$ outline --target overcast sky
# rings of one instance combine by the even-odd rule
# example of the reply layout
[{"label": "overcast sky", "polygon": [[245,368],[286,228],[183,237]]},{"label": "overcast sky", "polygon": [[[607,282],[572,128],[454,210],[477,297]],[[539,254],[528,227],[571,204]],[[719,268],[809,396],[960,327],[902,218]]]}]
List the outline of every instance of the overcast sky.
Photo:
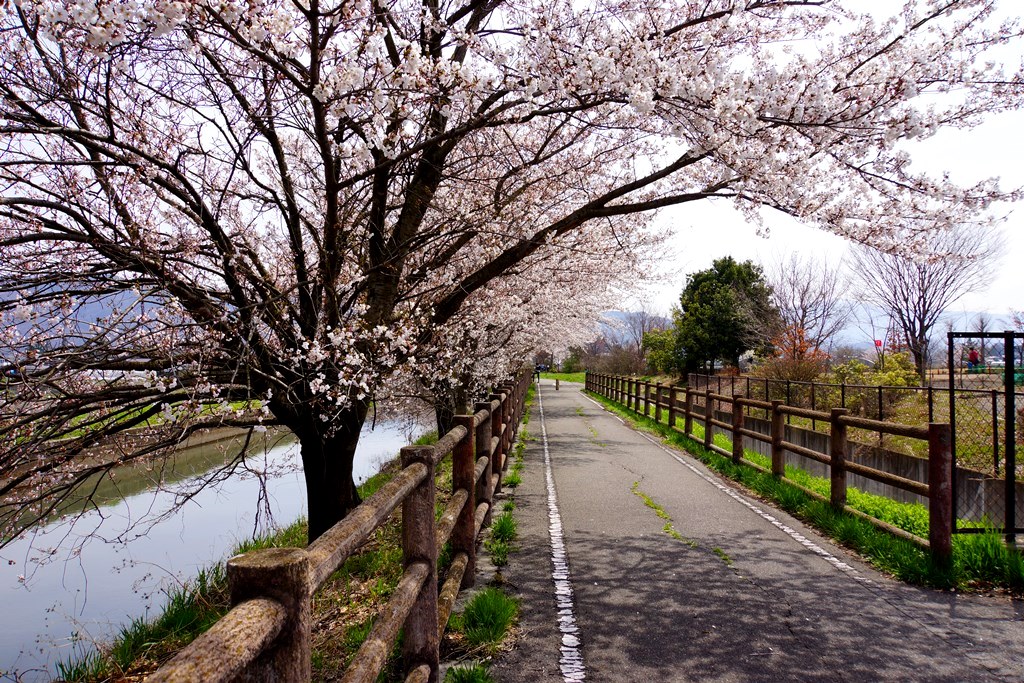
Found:
[{"label": "overcast sky", "polygon": [[[839,263],[849,244],[842,238],[801,224],[775,211],[762,212],[771,234],[766,238],[757,235],[754,226],[747,224],[727,201],[688,204],[665,211],[659,218],[660,225],[672,227],[674,235],[671,243],[673,270],[649,296],[649,304],[654,310],[666,313],[677,301],[688,273],[708,268],[714,259],[729,255],[739,260],[748,259],[766,265],[791,252]],[[914,157],[913,168],[938,173],[949,171],[952,179],[965,184],[995,176],[1000,178],[1002,189],[1024,188],[1024,113],[1019,111],[997,115],[971,131],[944,130],[927,140],[907,148]],[[987,311],[997,317],[1005,318],[1009,309],[1024,309],[1024,204],[996,206],[997,214],[1010,214],[1002,226],[1005,248],[987,285],[968,294],[954,304],[949,311]],[[1018,61],[1024,56],[1023,42],[1015,47],[1013,60]]]}]

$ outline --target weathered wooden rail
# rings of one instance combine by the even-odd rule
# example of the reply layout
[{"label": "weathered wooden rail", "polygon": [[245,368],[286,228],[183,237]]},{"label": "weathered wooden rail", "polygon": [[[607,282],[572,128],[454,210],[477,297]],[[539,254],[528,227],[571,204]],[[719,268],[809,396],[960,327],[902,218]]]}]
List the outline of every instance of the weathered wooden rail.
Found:
[{"label": "weathered wooden rail", "polygon": [[[950,562],[952,554],[951,534],[953,529],[952,500],[953,466],[949,423],[930,423],[926,426],[911,426],[851,416],[846,409],[836,408],[827,412],[789,406],[779,400],[767,401],[747,398],[739,394],[728,396],[712,392],[709,388],[698,390],[654,383],[627,377],[588,373],[586,377],[586,389],[622,404],[628,409],[661,422],[664,412],[669,427],[693,438],[693,420],[703,423],[703,444],[706,449],[765,472],[770,471],[744,458],[744,437],[770,444],[772,475],[784,479],[786,451],[829,465],[831,481],[830,501],[833,506],[868,520],[892,533],[929,549],[937,562]],[[924,539],[847,506],[846,476],[848,472],[926,497],[929,503],[929,539]],[[852,461],[847,458],[847,429],[851,427],[927,441],[929,454],[928,483],[922,483]],[[830,452],[822,453],[785,440],[785,419],[787,414],[830,423]],[[770,435],[744,427],[744,408],[762,409],[771,421]],[[720,447],[713,440],[715,428],[731,435],[731,450]],[[818,499],[823,497],[787,480]],[[716,418],[716,414],[730,414],[730,421]],[[726,405],[729,410],[720,410],[715,407]],[[684,423],[681,429],[677,423],[681,417]]]},{"label": "weathered wooden rail", "polygon": [[[311,674],[311,597],[401,504],[404,575],[342,679],[348,683],[375,681],[401,630],[405,630],[402,646],[407,681],[436,682],[439,662],[439,642],[459,590],[474,583],[477,541],[481,529],[490,522],[493,495],[500,490],[502,477],[523,413],[531,375],[525,371],[515,380],[496,389],[487,401],[475,404],[475,414],[456,417],[456,426],[432,446],[402,448],[402,470],[387,484],[305,549],[266,549],[231,558],[227,566],[232,609],[219,622],[151,676],[148,681],[166,682],[277,681],[309,681]],[[453,460],[453,494],[441,518],[435,523],[435,467],[451,453]],[[450,540],[453,559],[443,586],[438,587],[437,564],[438,551]]]}]

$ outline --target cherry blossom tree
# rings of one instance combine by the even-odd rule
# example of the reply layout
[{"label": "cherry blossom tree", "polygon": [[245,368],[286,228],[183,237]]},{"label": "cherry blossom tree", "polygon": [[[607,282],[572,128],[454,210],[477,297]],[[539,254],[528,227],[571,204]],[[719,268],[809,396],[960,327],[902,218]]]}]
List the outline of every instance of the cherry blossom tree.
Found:
[{"label": "cherry blossom tree", "polygon": [[353,453],[369,405],[477,296],[517,286],[520,264],[571,237],[574,243],[630,244],[656,209],[715,197],[733,200],[753,221],[768,206],[851,239],[891,250],[911,250],[948,226],[976,219],[992,201],[1011,198],[991,180],[967,187],[910,170],[902,142],[927,137],[943,126],[972,126],[987,114],[1020,106],[1022,76],[989,59],[988,50],[1020,36],[1016,24],[995,25],[993,0],[910,0],[900,15],[880,23],[827,0],[693,0],[592,2],[510,0],[287,2],[276,0],[25,0],[4,3],[0,23],[0,353],[16,377],[0,401],[0,515],[16,526],[45,513],[55,494],[74,490],[98,469],[164,449],[205,424],[286,425],[301,442],[313,539],[358,502],[351,474]]},{"label": "cherry blossom tree", "polygon": [[536,253],[517,266],[515,277],[500,278],[467,300],[455,317],[434,333],[429,346],[421,347],[406,376],[426,392],[425,400],[436,410],[439,434],[449,430],[453,416],[470,410],[471,397],[485,395],[487,389],[520,368],[538,347],[564,353],[570,346],[587,343],[597,335],[599,314],[615,304],[615,292],[646,282],[659,272],[651,260],[659,251],[662,236],[648,232],[632,235],[633,242],[625,243],[626,234],[614,239],[600,239],[591,231],[584,240],[564,239],[552,248]]}]

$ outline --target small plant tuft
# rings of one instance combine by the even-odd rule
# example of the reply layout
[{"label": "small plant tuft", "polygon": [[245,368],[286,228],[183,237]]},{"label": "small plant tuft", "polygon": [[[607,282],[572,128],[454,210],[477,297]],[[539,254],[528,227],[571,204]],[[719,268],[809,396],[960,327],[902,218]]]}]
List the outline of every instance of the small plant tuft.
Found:
[{"label": "small plant tuft", "polygon": [[488,667],[483,664],[475,664],[471,666],[460,666],[449,668],[444,679],[445,683],[494,683],[494,679],[490,675]]},{"label": "small plant tuft", "polygon": [[481,591],[471,599],[455,623],[469,644],[474,647],[484,647],[493,652],[501,642],[510,627],[515,623],[519,613],[518,602],[507,595],[501,590],[493,587],[488,587]]},{"label": "small plant tuft", "polygon": [[493,519],[491,530],[491,538],[495,539],[502,542],[509,543],[516,539],[517,535],[517,523],[514,517],[510,513],[506,512]]},{"label": "small plant tuft", "polygon": [[483,545],[490,555],[492,563],[496,566],[507,566],[509,555],[512,549],[509,543],[493,538],[489,538]]}]

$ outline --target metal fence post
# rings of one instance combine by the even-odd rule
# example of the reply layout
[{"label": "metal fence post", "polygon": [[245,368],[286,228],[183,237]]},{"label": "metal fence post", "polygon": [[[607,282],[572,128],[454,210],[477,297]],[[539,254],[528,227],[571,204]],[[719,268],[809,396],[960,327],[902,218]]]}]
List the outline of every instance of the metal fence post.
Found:
[{"label": "metal fence post", "polygon": [[1006,435],[1004,453],[1004,474],[1006,542],[1011,546],[1016,543],[1016,506],[1017,498],[1016,491],[1017,409],[1015,389],[1016,372],[1014,340],[1016,333],[1007,329],[1004,333],[1004,427]]},{"label": "metal fence post", "polygon": [[847,498],[846,479],[847,426],[839,419],[849,412],[845,408],[833,408],[831,412],[830,425],[830,463],[831,485],[830,497],[831,503],[835,508],[841,510],[845,507]]},{"label": "metal fence post", "polygon": [[946,567],[952,562],[952,543],[951,538],[954,524],[953,511],[953,489],[952,485],[953,467],[951,444],[951,429],[949,424],[941,423],[929,423],[929,539],[932,556],[935,562]]},{"label": "metal fence post", "polygon": [[998,401],[999,391],[994,389],[991,392],[991,417],[992,439],[993,463],[993,472],[995,477],[999,477],[999,447],[1000,443],[999,432]]},{"label": "metal fence post", "polygon": [[403,568],[418,563],[426,564],[428,573],[404,625],[402,647],[406,671],[425,664],[430,668],[430,681],[437,681],[439,662],[437,558],[435,511],[434,448],[413,446],[400,449],[403,468],[415,463],[421,463],[427,467],[427,476],[405,499],[402,504]]},{"label": "metal fence post", "polygon": [[743,407],[740,401],[742,394],[733,394],[732,401],[732,461],[737,464],[741,463],[743,452],[743,436],[740,431],[743,427],[744,423]]}]

